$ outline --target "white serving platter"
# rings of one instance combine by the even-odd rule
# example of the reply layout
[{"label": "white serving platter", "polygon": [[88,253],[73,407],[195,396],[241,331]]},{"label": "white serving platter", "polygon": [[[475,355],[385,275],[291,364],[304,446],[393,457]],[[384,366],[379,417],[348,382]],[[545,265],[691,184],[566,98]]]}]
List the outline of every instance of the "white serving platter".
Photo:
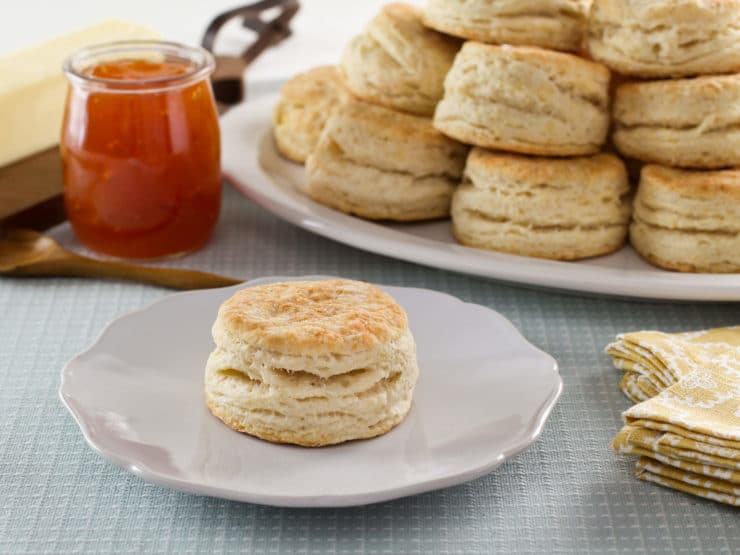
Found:
[{"label": "white serving platter", "polygon": [[285,220],[312,232],[364,250],[433,267],[515,283],[586,293],[648,299],[695,301],[740,301],[740,274],[692,274],[671,272],[653,266],[642,260],[628,245],[612,255],[575,262],[551,261],[475,249],[456,244],[448,220],[414,224],[389,224],[372,222],[344,214],[316,203],[300,192],[304,181],[303,167],[282,157],[275,148],[271,130],[271,114],[278,93],[271,93],[234,108],[222,117],[223,168],[226,179],[238,190],[255,202]]}]

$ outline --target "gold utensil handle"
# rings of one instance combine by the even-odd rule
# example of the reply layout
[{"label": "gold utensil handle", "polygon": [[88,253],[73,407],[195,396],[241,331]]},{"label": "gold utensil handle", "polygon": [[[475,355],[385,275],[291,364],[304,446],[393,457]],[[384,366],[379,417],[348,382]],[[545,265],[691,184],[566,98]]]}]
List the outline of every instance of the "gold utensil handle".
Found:
[{"label": "gold utensil handle", "polygon": [[16,275],[48,275],[122,279],[182,290],[201,289],[223,287],[242,283],[243,280],[236,279],[200,271],[144,266],[118,262],[102,261],[76,255],[72,255],[54,259],[40,261],[36,263],[16,269],[12,273]]}]

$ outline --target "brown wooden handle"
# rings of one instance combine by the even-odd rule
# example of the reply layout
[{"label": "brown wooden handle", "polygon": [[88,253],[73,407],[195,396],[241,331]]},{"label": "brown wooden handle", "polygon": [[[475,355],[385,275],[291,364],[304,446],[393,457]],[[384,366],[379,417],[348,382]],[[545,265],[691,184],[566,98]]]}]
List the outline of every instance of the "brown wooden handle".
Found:
[{"label": "brown wooden handle", "polygon": [[16,275],[47,275],[121,279],[151,284],[181,290],[203,289],[230,286],[244,281],[205,272],[190,270],[143,266],[119,262],[101,261],[65,252],[66,255],[56,259],[46,260],[19,268],[12,273]]},{"label": "brown wooden handle", "polygon": [[[213,53],[216,37],[225,24],[236,18],[240,18],[243,27],[251,29],[257,33],[257,40],[242,51],[241,58],[247,66],[265,49],[285,39],[292,34],[289,25],[290,21],[299,9],[299,2],[295,0],[262,0],[255,3],[231,9],[218,15],[209,23],[202,40],[202,46]],[[264,12],[276,8],[280,10],[274,18],[268,21],[262,19]]]},{"label": "brown wooden handle", "polygon": [[[203,47],[210,51],[216,58],[216,69],[211,78],[214,94],[223,112],[228,107],[245,99],[245,88],[242,77],[245,68],[266,49],[291,36],[290,21],[300,8],[297,0],[262,0],[255,3],[231,9],[218,15],[209,23],[201,42]],[[245,47],[239,56],[219,56],[214,51],[215,41],[222,28],[233,19],[239,19],[242,27],[250,29],[256,33],[256,39]],[[265,13],[273,9],[278,9],[277,15],[268,21],[264,19]]]}]

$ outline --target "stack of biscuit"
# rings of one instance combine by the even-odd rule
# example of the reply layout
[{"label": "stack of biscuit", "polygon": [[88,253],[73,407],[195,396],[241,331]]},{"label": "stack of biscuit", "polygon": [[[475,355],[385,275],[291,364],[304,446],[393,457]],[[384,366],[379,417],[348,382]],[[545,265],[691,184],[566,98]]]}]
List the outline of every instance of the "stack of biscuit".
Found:
[{"label": "stack of biscuit", "polygon": [[308,159],[306,191],[308,195],[323,204],[344,212],[375,220],[411,221],[449,217],[451,196],[460,180],[465,161],[466,147],[434,130],[429,119],[404,113],[397,113],[390,109],[358,101],[350,101],[336,111],[326,124],[316,148]]},{"label": "stack of biscuit", "polygon": [[[461,243],[478,248],[558,260],[573,260],[607,254],[619,249],[629,236],[636,251],[653,264],[678,271],[740,272],[740,225],[736,216],[740,207],[740,129],[740,0],[428,0],[424,11],[405,4],[388,4],[346,48],[338,67],[314,69],[287,82],[274,116],[277,148],[290,159],[306,163],[306,193],[319,203],[367,219],[413,221],[451,216],[454,235]],[[636,164],[641,174],[637,195],[633,195],[624,162],[603,150],[612,126],[612,143],[631,168]]]},{"label": "stack of biscuit", "polygon": [[279,151],[289,159],[303,164],[318,142],[320,134],[330,116],[339,104],[347,100],[348,96],[342,84],[338,69],[333,66],[320,66],[294,76],[282,86],[280,99],[273,112],[274,137]]},{"label": "stack of biscuit", "polygon": [[711,1],[707,0],[594,0],[589,23],[588,44],[592,57],[632,80],[616,87],[613,109],[614,128],[613,142],[621,154],[649,164],[642,168],[630,232],[631,245],[648,261],[665,268],[682,271],[721,272],[740,272],[740,172],[735,168],[740,165],[740,16],[740,0]]},{"label": "stack of biscuit", "polygon": [[[306,163],[306,194],[318,202],[346,213],[377,220],[414,221],[449,217],[452,194],[460,181],[468,148],[433,128],[431,117],[443,91],[443,81],[460,46],[460,41],[425,27],[418,8],[404,4],[386,5],[362,33],[349,42],[338,68],[314,70],[290,80],[283,89],[274,117],[276,142],[279,150],[290,159]],[[295,149],[287,138],[293,134],[304,148]]]},{"label": "stack of biscuit", "polygon": [[395,3],[384,6],[375,18],[369,23],[364,33],[354,38],[345,49],[340,64],[340,69],[349,90],[359,98],[391,109],[427,117],[432,116],[435,108],[443,93],[443,82],[460,46],[460,41],[423,26],[421,9],[407,4]]},{"label": "stack of biscuit", "polygon": [[465,43],[446,78],[444,95],[435,112],[434,126],[452,138],[474,146],[467,161],[462,184],[455,193],[451,210],[454,234],[460,242],[475,247],[549,259],[570,260],[606,254],[620,248],[626,240],[630,211],[630,189],[624,164],[613,155],[601,153],[609,128],[609,72],[608,68],[572,53],[581,50],[590,0],[563,0],[491,1],[430,0],[425,13],[425,22],[433,28],[472,40]]},{"label": "stack of biscuit", "polygon": [[310,446],[322,446],[381,435],[400,423],[410,410],[418,371],[415,342],[409,328],[406,313],[389,295],[370,284],[348,280],[334,280],[285,282],[246,288],[236,293],[221,306],[212,331],[216,347],[208,359],[205,377],[206,403],[212,413],[233,429],[270,441]]}]

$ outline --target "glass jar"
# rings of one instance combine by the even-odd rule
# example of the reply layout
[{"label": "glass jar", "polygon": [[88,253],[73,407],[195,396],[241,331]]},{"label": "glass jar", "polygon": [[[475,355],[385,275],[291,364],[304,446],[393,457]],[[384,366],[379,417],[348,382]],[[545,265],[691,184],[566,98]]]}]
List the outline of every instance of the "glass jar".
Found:
[{"label": "glass jar", "polygon": [[143,259],[181,254],[198,248],[207,241],[218,218],[221,195],[220,138],[217,112],[208,77],[214,69],[214,58],[205,50],[173,43],[153,41],[125,41],[95,46],[75,53],[65,61],[64,68],[69,84],[61,141],[65,206],[68,218],[80,241],[93,250],[118,257]]}]

